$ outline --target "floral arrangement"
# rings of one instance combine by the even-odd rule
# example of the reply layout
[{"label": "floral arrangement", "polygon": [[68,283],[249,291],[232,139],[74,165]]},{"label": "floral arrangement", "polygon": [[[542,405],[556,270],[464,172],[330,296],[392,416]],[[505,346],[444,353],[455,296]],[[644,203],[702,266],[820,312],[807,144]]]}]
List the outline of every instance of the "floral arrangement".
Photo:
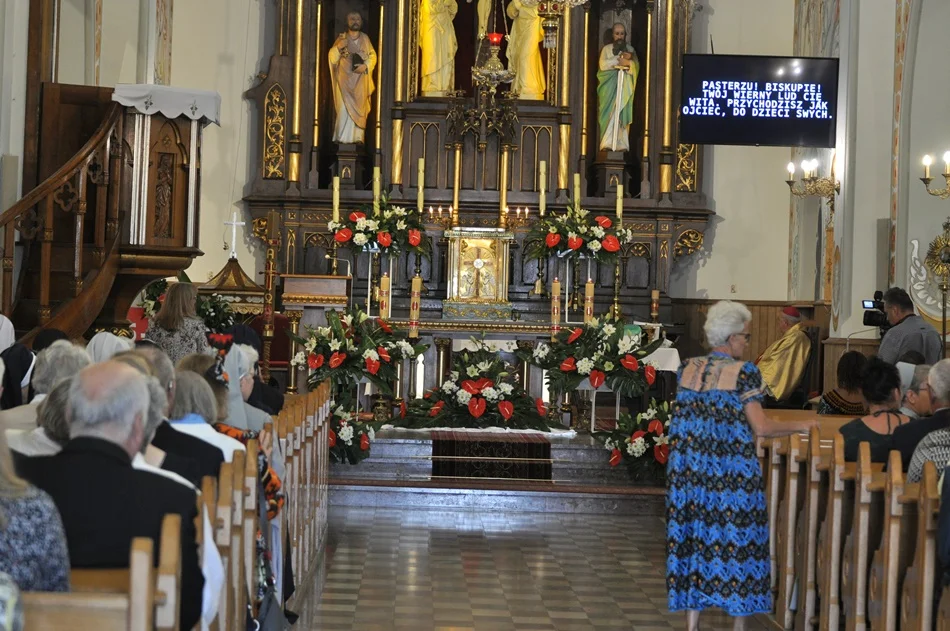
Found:
[{"label": "floral arrangement", "polygon": [[342,406],[337,406],[331,413],[328,438],[330,454],[334,462],[356,464],[370,455],[370,444],[375,438],[376,424],[363,422],[358,419],[355,414],[347,410]]},{"label": "floral arrangement", "polygon": [[665,469],[669,454],[669,443],[668,430],[670,422],[670,402],[659,403],[651,399],[650,407],[633,418],[628,414],[621,414],[616,430],[595,432],[594,436],[604,441],[604,445],[610,453],[610,466],[617,466],[622,462],[626,464],[631,477],[635,481],[661,482],[665,477]]},{"label": "floral arrangement", "polygon": [[528,259],[543,259],[555,253],[570,258],[580,257],[589,258],[601,263],[615,263],[622,246],[631,243],[633,239],[632,231],[615,225],[613,219],[604,215],[593,216],[589,211],[575,205],[569,205],[563,214],[551,214],[537,221],[526,239]]},{"label": "floral arrangement", "polygon": [[423,399],[412,402],[408,408],[403,408],[396,424],[412,428],[441,427],[461,427],[472,428],[501,427],[515,429],[549,430],[544,403],[539,399],[532,399],[523,388],[513,367],[506,364],[497,353],[480,340],[472,339],[473,349],[453,354],[453,369],[443,383],[425,394]]},{"label": "floral arrangement", "polygon": [[540,343],[531,351],[517,351],[521,359],[548,371],[549,389],[559,395],[576,389],[586,378],[592,387],[597,388],[605,384],[618,395],[632,397],[641,395],[656,380],[656,367],[642,360],[662,345],[660,339],[645,345],[643,331],[628,332],[623,319],[606,316],[572,328],[567,328],[559,332],[555,340],[549,343]]},{"label": "floral arrangement", "polygon": [[[342,397],[351,398],[356,384],[366,378],[386,394],[391,394],[391,383],[396,379],[396,362],[414,358],[426,350],[427,345],[413,345],[398,337],[388,322],[379,318],[369,318],[358,306],[352,306],[341,312],[327,311],[327,327],[307,327],[307,337],[293,337],[304,350],[298,352],[290,363],[296,367],[306,367],[310,372],[308,382],[314,388],[328,378],[334,382],[336,392]],[[342,401],[343,406],[347,406],[348,401]]]},{"label": "floral arrangement", "polygon": [[159,311],[168,286],[168,281],[163,278],[154,281],[148,284],[142,294],[141,305],[143,308],[143,314],[146,319],[151,319]]},{"label": "floral arrangement", "polygon": [[235,317],[230,305],[219,294],[213,294],[209,296],[199,295],[197,302],[196,309],[197,315],[203,320],[206,327],[213,332],[222,332],[234,325]]},{"label": "floral arrangement", "polygon": [[364,210],[356,210],[351,212],[340,221],[328,221],[328,228],[333,234],[333,238],[339,246],[359,250],[366,248],[372,249],[388,255],[397,255],[404,251],[427,257],[431,255],[431,242],[426,235],[424,223],[419,213],[413,213],[403,207],[389,205],[388,198],[383,197],[380,202],[379,211],[374,213],[371,207]]}]

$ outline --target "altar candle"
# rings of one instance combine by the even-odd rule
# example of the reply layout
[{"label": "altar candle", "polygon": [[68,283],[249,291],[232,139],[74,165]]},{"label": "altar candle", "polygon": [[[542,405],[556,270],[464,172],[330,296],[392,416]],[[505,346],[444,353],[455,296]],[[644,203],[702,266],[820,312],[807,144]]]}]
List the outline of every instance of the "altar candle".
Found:
[{"label": "altar candle", "polygon": [[417,199],[418,211],[420,215],[423,213],[424,205],[424,189],[425,185],[424,162],[424,158],[419,158],[418,163],[417,188]]},{"label": "altar candle", "polygon": [[561,285],[558,278],[556,276],[552,282],[551,291],[551,338],[553,342],[556,338],[557,334],[560,329],[559,325],[560,321],[560,313]]},{"label": "altar candle", "polygon": [[581,196],[580,198],[581,193],[580,174],[575,172],[573,176],[574,194],[574,201],[576,206],[579,207],[580,206]]},{"label": "altar candle", "polygon": [[659,304],[660,294],[659,290],[655,289],[651,291],[650,314],[653,322],[657,322],[659,314]]},{"label": "altar candle", "polygon": [[374,215],[378,215],[379,211],[381,191],[381,171],[379,166],[375,166],[373,173],[373,205]]},{"label": "altar candle", "polygon": [[594,319],[594,293],[595,287],[592,279],[588,278],[585,287],[584,314],[584,322],[587,323]]},{"label": "altar candle", "polygon": [[379,311],[379,317],[386,319],[390,318],[390,297],[391,283],[389,274],[384,272],[380,281],[379,290],[379,303],[378,307]]},{"label": "altar candle", "polygon": [[339,222],[340,218],[339,210],[340,194],[340,176],[334,176],[332,180],[332,218],[334,222]]},{"label": "altar candle", "polygon": [[617,184],[616,211],[616,215],[619,226],[622,226],[623,212],[623,200],[624,188],[623,184]]},{"label": "altar candle", "polygon": [[539,164],[539,213],[542,218],[545,216],[546,206],[546,193],[547,171],[547,162],[542,160]]},{"label": "altar candle", "polygon": [[408,337],[412,339],[419,339],[419,329],[421,313],[421,296],[422,280],[421,276],[417,274],[411,281],[411,289]]}]

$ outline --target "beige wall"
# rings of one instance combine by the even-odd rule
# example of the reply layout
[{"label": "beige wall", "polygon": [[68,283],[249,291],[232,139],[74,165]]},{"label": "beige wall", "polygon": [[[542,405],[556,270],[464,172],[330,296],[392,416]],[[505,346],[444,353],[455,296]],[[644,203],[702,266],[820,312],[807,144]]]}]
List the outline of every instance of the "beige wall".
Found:
[{"label": "beige wall", "polygon": [[[704,191],[713,202],[716,216],[706,235],[706,253],[703,258],[693,257],[675,271],[669,293],[675,298],[727,298],[751,300],[785,300],[787,296],[789,215],[789,194],[785,181],[785,166],[789,160],[789,148],[712,146],[704,148]],[[746,54],[791,55],[793,39],[793,0],[707,0],[695,19],[696,29],[693,39],[695,52],[709,52],[709,38],[711,34],[716,54]]]}]

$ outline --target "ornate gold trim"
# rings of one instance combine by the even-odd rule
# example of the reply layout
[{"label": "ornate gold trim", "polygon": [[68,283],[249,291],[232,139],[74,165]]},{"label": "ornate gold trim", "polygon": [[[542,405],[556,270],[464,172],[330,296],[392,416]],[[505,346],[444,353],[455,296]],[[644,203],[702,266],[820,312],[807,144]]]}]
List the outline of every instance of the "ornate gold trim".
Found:
[{"label": "ornate gold trim", "polygon": [[309,304],[313,303],[328,304],[337,304],[346,305],[350,299],[346,296],[310,294],[288,294],[284,293],[282,297],[282,303],[286,305],[297,304]]},{"label": "ornate gold trim", "polygon": [[679,256],[690,255],[703,248],[704,234],[694,229],[689,229],[681,233],[674,245],[674,257],[678,258]]},{"label": "ornate gold trim", "polygon": [[[482,332],[493,333],[510,333],[550,337],[550,324],[504,324],[492,322],[432,321],[421,321],[419,327],[420,332],[461,332],[478,333]],[[400,328],[408,328],[409,324],[408,320],[391,320],[392,324]]]},{"label": "ornate gold trim", "polygon": [[279,83],[275,83],[268,91],[265,97],[264,106],[265,115],[264,120],[263,167],[263,179],[283,179],[285,166],[286,95]]},{"label": "ornate gold trim", "polygon": [[696,192],[698,184],[698,145],[694,144],[679,144],[677,147],[677,164],[675,172],[676,183],[675,190],[679,192]]}]

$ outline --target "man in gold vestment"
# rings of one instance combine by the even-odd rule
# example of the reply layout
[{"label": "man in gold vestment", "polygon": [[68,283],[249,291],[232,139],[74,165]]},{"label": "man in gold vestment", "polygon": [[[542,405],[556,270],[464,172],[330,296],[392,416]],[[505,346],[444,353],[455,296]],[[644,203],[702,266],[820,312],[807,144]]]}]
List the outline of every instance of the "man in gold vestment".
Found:
[{"label": "man in gold vestment", "polygon": [[377,55],[368,36],[361,32],[362,20],[359,12],[351,12],[346,17],[347,31],[339,36],[329,50],[328,57],[336,118],[333,137],[333,142],[363,144],[372,97],[375,87],[372,77],[372,73],[377,61]]},{"label": "man in gold vestment", "polygon": [[513,20],[506,54],[509,64],[509,69],[517,74],[512,83],[512,90],[518,94],[518,98],[524,100],[543,100],[546,87],[546,80],[539,47],[544,37],[542,23],[537,6],[527,6],[519,0],[511,0],[507,7],[507,15]]},{"label": "man in gold vestment", "polygon": [[795,307],[785,307],[779,315],[779,327],[783,334],[781,338],[769,346],[756,361],[768,394],[778,402],[788,399],[800,383],[810,355],[811,342],[802,325],[800,312]]},{"label": "man in gold vestment", "polygon": [[455,57],[457,50],[457,40],[453,22],[458,10],[457,0],[422,0],[420,5],[419,24],[419,38],[421,53],[422,97],[441,97],[454,90],[455,68]]}]

